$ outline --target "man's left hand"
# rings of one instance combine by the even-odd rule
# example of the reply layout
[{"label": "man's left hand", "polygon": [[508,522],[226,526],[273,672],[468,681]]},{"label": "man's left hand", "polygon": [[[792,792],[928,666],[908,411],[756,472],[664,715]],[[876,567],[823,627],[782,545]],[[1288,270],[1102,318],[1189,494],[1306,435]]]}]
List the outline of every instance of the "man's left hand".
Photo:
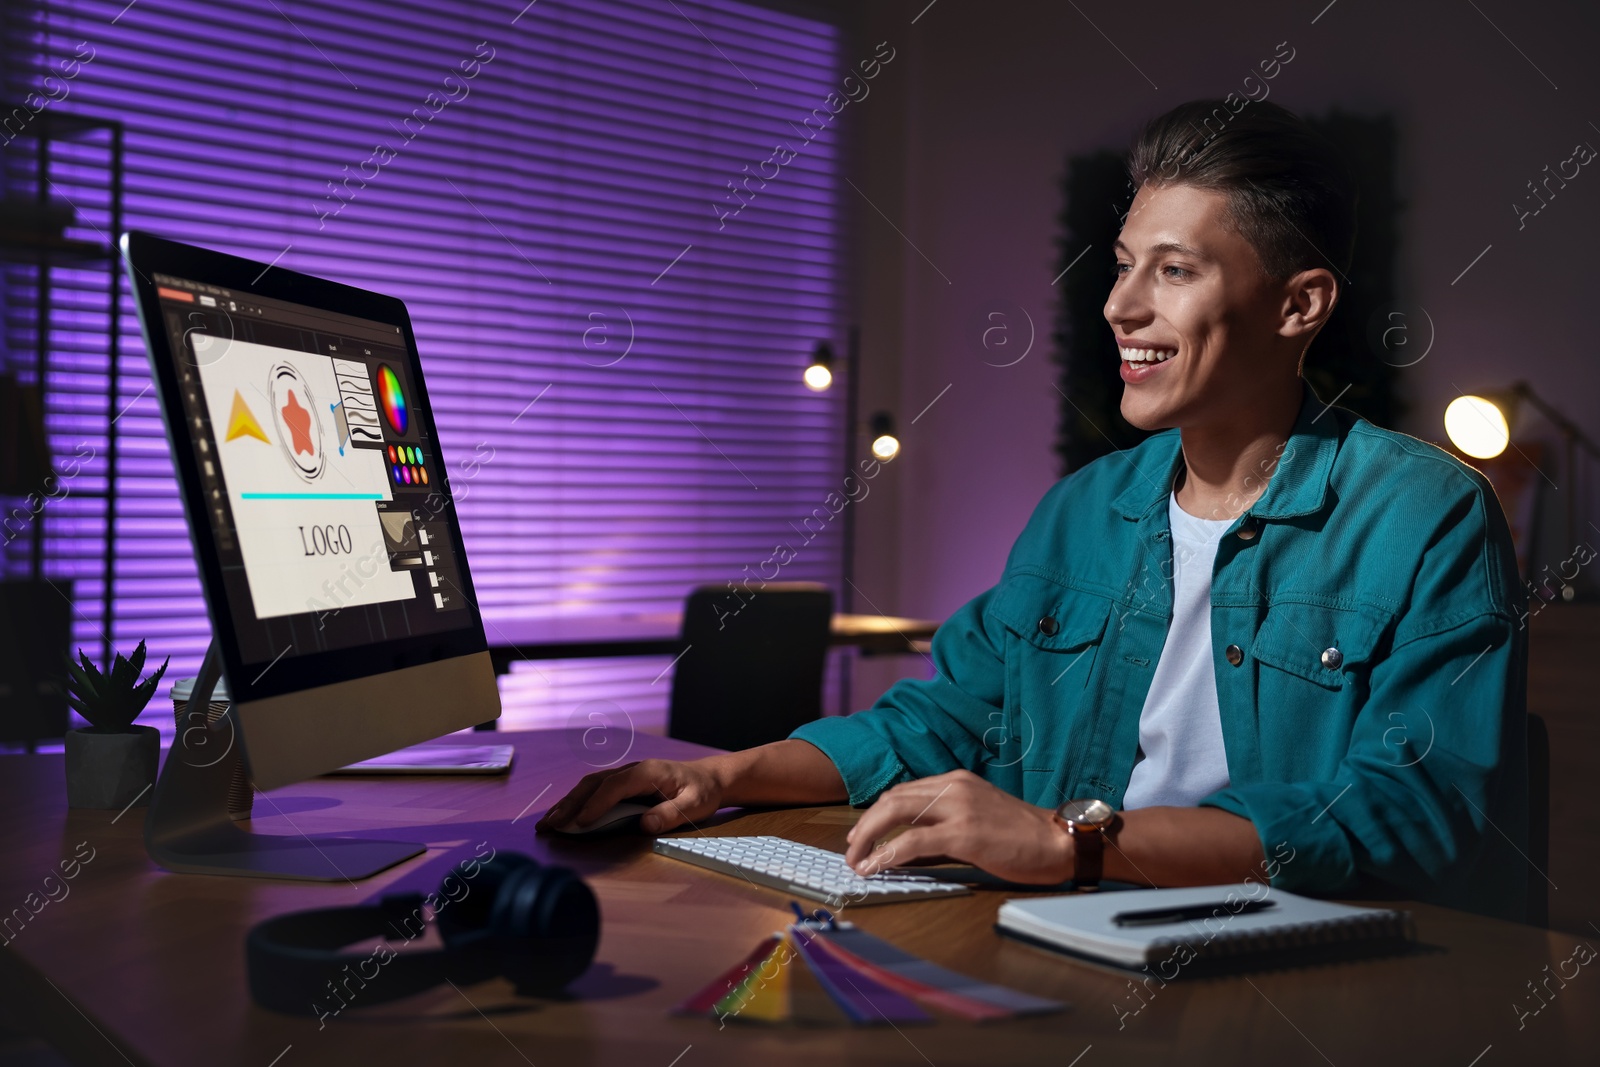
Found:
[{"label": "man's left hand", "polygon": [[[1068,834],[1054,821],[1052,811],[1029,804],[968,771],[959,770],[891,787],[868,809],[848,835],[847,863],[864,876],[921,859],[944,858],[970,864],[998,877],[1024,884],[1056,884],[1068,880],[1073,874],[1072,844]],[[899,826],[911,827],[874,852],[874,845],[883,836]]]}]

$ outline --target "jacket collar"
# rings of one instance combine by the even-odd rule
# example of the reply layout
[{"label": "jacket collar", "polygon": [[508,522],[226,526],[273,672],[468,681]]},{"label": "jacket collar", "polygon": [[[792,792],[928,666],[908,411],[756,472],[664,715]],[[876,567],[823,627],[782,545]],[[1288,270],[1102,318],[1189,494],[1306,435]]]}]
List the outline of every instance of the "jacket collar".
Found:
[{"label": "jacket collar", "polygon": [[[1288,518],[1318,512],[1324,505],[1329,479],[1342,437],[1340,418],[1330,413],[1331,407],[1318,397],[1308,381],[1302,378],[1302,400],[1289,440],[1262,494],[1248,511],[1259,518]],[[1137,520],[1168,499],[1182,462],[1180,430],[1174,428],[1158,433],[1125,454],[1135,471],[1126,488],[1111,504],[1124,517]]]}]

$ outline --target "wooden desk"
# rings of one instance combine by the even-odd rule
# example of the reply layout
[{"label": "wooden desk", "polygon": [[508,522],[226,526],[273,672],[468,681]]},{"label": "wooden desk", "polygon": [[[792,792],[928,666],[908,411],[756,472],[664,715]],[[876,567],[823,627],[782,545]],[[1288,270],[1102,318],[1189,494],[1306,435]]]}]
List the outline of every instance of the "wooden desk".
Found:
[{"label": "wooden desk", "polygon": [[[142,808],[118,813],[65,809],[61,756],[0,756],[0,907],[19,907],[82,841],[95,850],[64,898],[41,909],[0,952],[0,1006],[5,1025],[45,1035],[78,1063],[114,1065],[452,1064],[669,1067],[861,1064],[1047,1064],[1058,1067],[1134,1064],[1286,1065],[1590,1063],[1600,1040],[1600,961],[1583,968],[1521,1031],[1512,1006],[1574,949],[1576,938],[1429,906],[1413,905],[1421,938],[1434,949],[1416,956],[1169,984],[1119,1031],[1115,1005],[1128,1011],[1132,995],[1125,977],[1002,939],[990,930],[1002,894],[846,910],[861,926],[942,964],[1075,1004],[1064,1014],[999,1024],[806,1029],[669,1017],[666,1009],[727,967],[789,918],[786,896],[651,854],[645,838],[535,839],[531,825],[588,767],[580,730],[506,734],[519,753],[510,778],[321,779],[258,797],[259,831],[351,831],[427,840],[430,853],[360,885],[315,885],[167,874],[149,864],[141,843]],[[520,999],[500,980],[432,991],[395,1004],[349,1009],[325,1025],[255,1008],[245,986],[243,936],[253,921],[298,908],[345,904],[437,876],[484,841],[579,868],[600,896],[605,926],[596,962],[564,1002]],[[724,815],[707,833],[776,833],[840,850],[855,811],[831,807]],[[679,741],[639,736],[630,756],[690,757],[706,751]]]},{"label": "wooden desk", "polygon": [[[561,617],[494,622],[485,620],[485,631],[497,674],[508,673],[512,661],[654,655],[676,655],[684,649],[679,636],[683,617],[679,611],[598,616]],[[929,640],[939,625],[938,621],[875,615],[835,614],[832,620],[830,644],[835,647],[855,647],[867,655],[916,652],[915,644]]]}]

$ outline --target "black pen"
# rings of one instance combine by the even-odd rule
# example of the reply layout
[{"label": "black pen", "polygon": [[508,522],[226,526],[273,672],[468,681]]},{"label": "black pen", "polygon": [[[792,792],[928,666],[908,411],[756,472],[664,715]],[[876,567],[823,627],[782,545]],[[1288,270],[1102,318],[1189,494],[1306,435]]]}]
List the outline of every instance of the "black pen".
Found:
[{"label": "black pen", "polygon": [[1123,912],[1113,915],[1111,921],[1115,926],[1144,926],[1223,916],[1217,913],[1234,914],[1256,912],[1275,906],[1275,902],[1268,900],[1249,900],[1238,906],[1230,906],[1226,901],[1179,907]]}]

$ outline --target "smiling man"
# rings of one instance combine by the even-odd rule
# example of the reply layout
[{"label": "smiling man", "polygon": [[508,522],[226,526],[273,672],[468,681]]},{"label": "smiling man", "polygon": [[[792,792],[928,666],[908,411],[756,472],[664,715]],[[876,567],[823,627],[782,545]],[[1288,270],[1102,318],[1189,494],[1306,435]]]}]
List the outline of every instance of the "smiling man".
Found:
[{"label": "smiling man", "polygon": [[897,682],[866,712],[809,723],[780,743],[687,763],[647,761],[588,777],[541,820],[542,828],[589,821],[627,796],[659,796],[643,828],[672,830],[726,805],[871,804],[851,833],[847,859],[862,871],[944,856],[1022,883],[1094,885],[1102,878],[1164,887],[1256,879],[1310,894],[1409,896],[1520,920],[1526,898],[1526,633],[1509,529],[1488,482],[1442,450],[1322,402],[1300,375],[1306,350],[1338,302],[1354,239],[1354,190],[1343,164],[1295,115],[1259,102],[1215,129],[1220,101],[1194,101],[1150,122],[1128,161],[1137,191],[1116,246],[1115,278],[1103,312],[1120,349],[1124,418],[1156,433],[1138,446],[1089,463],[1052,487],[1015,544],[999,582],[957,611],[933,640],[934,679]]}]

